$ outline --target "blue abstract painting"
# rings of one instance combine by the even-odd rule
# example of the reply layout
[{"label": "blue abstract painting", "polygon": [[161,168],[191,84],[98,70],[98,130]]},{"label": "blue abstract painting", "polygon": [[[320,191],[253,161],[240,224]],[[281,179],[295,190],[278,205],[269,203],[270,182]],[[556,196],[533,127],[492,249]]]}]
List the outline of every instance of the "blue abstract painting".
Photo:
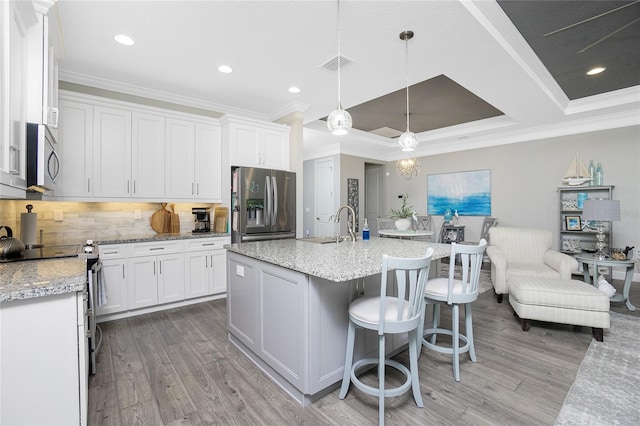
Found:
[{"label": "blue abstract painting", "polygon": [[446,209],[457,210],[460,216],[491,216],[491,170],[479,170],[473,171],[427,175],[427,214],[432,215],[443,215]]}]

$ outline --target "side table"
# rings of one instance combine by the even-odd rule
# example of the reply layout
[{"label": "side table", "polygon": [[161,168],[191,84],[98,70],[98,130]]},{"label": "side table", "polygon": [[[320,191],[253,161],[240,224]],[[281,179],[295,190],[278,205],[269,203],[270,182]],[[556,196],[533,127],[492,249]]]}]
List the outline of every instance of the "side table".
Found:
[{"label": "side table", "polygon": [[[617,260],[611,259],[599,260],[594,255],[586,254],[580,254],[575,256],[576,260],[583,264],[583,271],[584,281],[589,284],[594,285],[597,283],[598,266],[611,267],[622,267],[626,268],[625,278],[623,290],[623,295],[616,294],[609,299],[613,302],[624,302],[630,311],[635,311],[636,307],[629,302],[629,294],[634,272],[635,260]],[[592,265],[595,275],[593,281],[589,272],[589,266]]]}]

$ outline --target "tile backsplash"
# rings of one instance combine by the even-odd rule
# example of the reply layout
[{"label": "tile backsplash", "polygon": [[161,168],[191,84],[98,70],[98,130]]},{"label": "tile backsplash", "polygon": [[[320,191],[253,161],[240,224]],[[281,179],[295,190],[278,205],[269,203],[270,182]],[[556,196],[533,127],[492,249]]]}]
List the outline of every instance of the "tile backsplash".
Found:
[{"label": "tile backsplash", "polygon": [[[37,229],[36,234],[37,242],[47,245],[62,244],[79,244],[88,239],[99,240],[147,235],[155,233],[150,225],[150,218],[155,211],[161,208],[161,203],[109,202],[71,202],[20,200],[2,201],[0,203],[0,225],[6,225],[12,228],[15,237],[20,239],[20,214],[27,212],[26,205],[33,205],[32,213],[37,213]],[[180,217],[180,232],[188,232],[194,229],[194,216],[191,211],[191,207],[210,207],[212,214],[216,204],[202,203],[175,203],[175,211]],[[0,231],[0,235],[5,235],[4,231]]]}]

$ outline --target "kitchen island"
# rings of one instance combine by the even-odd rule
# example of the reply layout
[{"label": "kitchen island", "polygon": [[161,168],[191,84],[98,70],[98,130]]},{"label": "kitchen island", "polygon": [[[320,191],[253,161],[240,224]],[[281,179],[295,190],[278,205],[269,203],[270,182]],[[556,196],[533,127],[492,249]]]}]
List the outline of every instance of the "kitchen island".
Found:
[{"label": "kitchen island", "polygon": [[[400,257],[423,257],[428,247],[434,248],[431,277],[439,270],[439,259],[450,256],[450,246],[436,243],[373,237],[367,241],[320,244],[303,240],[278,240],[227,245],[227,294],[229,339],[269,376],[302,405],[306,406],[332,390],[342,379],[344,364],[349,305],[356,297],[379,295],[383,254]],[[377,353],[377,338],[375,333],[362,333],[357,335],[356,359]],[[407,345],[406,336],[397,335],[389,339],[388,353],[397,353]]]}]

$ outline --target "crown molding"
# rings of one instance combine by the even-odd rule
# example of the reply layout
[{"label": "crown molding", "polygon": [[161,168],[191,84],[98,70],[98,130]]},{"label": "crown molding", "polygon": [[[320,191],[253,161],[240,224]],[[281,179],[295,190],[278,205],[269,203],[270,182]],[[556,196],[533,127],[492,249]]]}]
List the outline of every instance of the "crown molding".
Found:
[{"label": "crown molding", "polygon": [[114,81],[84,74],[60,70],[59,75],[59,79],[63,81],[127,94],[192,107],[215,112],[221,115],[229,113],[264,121],[270,121],[267,116],[252,111],[221,104],[175,94],[167,92]]}]

